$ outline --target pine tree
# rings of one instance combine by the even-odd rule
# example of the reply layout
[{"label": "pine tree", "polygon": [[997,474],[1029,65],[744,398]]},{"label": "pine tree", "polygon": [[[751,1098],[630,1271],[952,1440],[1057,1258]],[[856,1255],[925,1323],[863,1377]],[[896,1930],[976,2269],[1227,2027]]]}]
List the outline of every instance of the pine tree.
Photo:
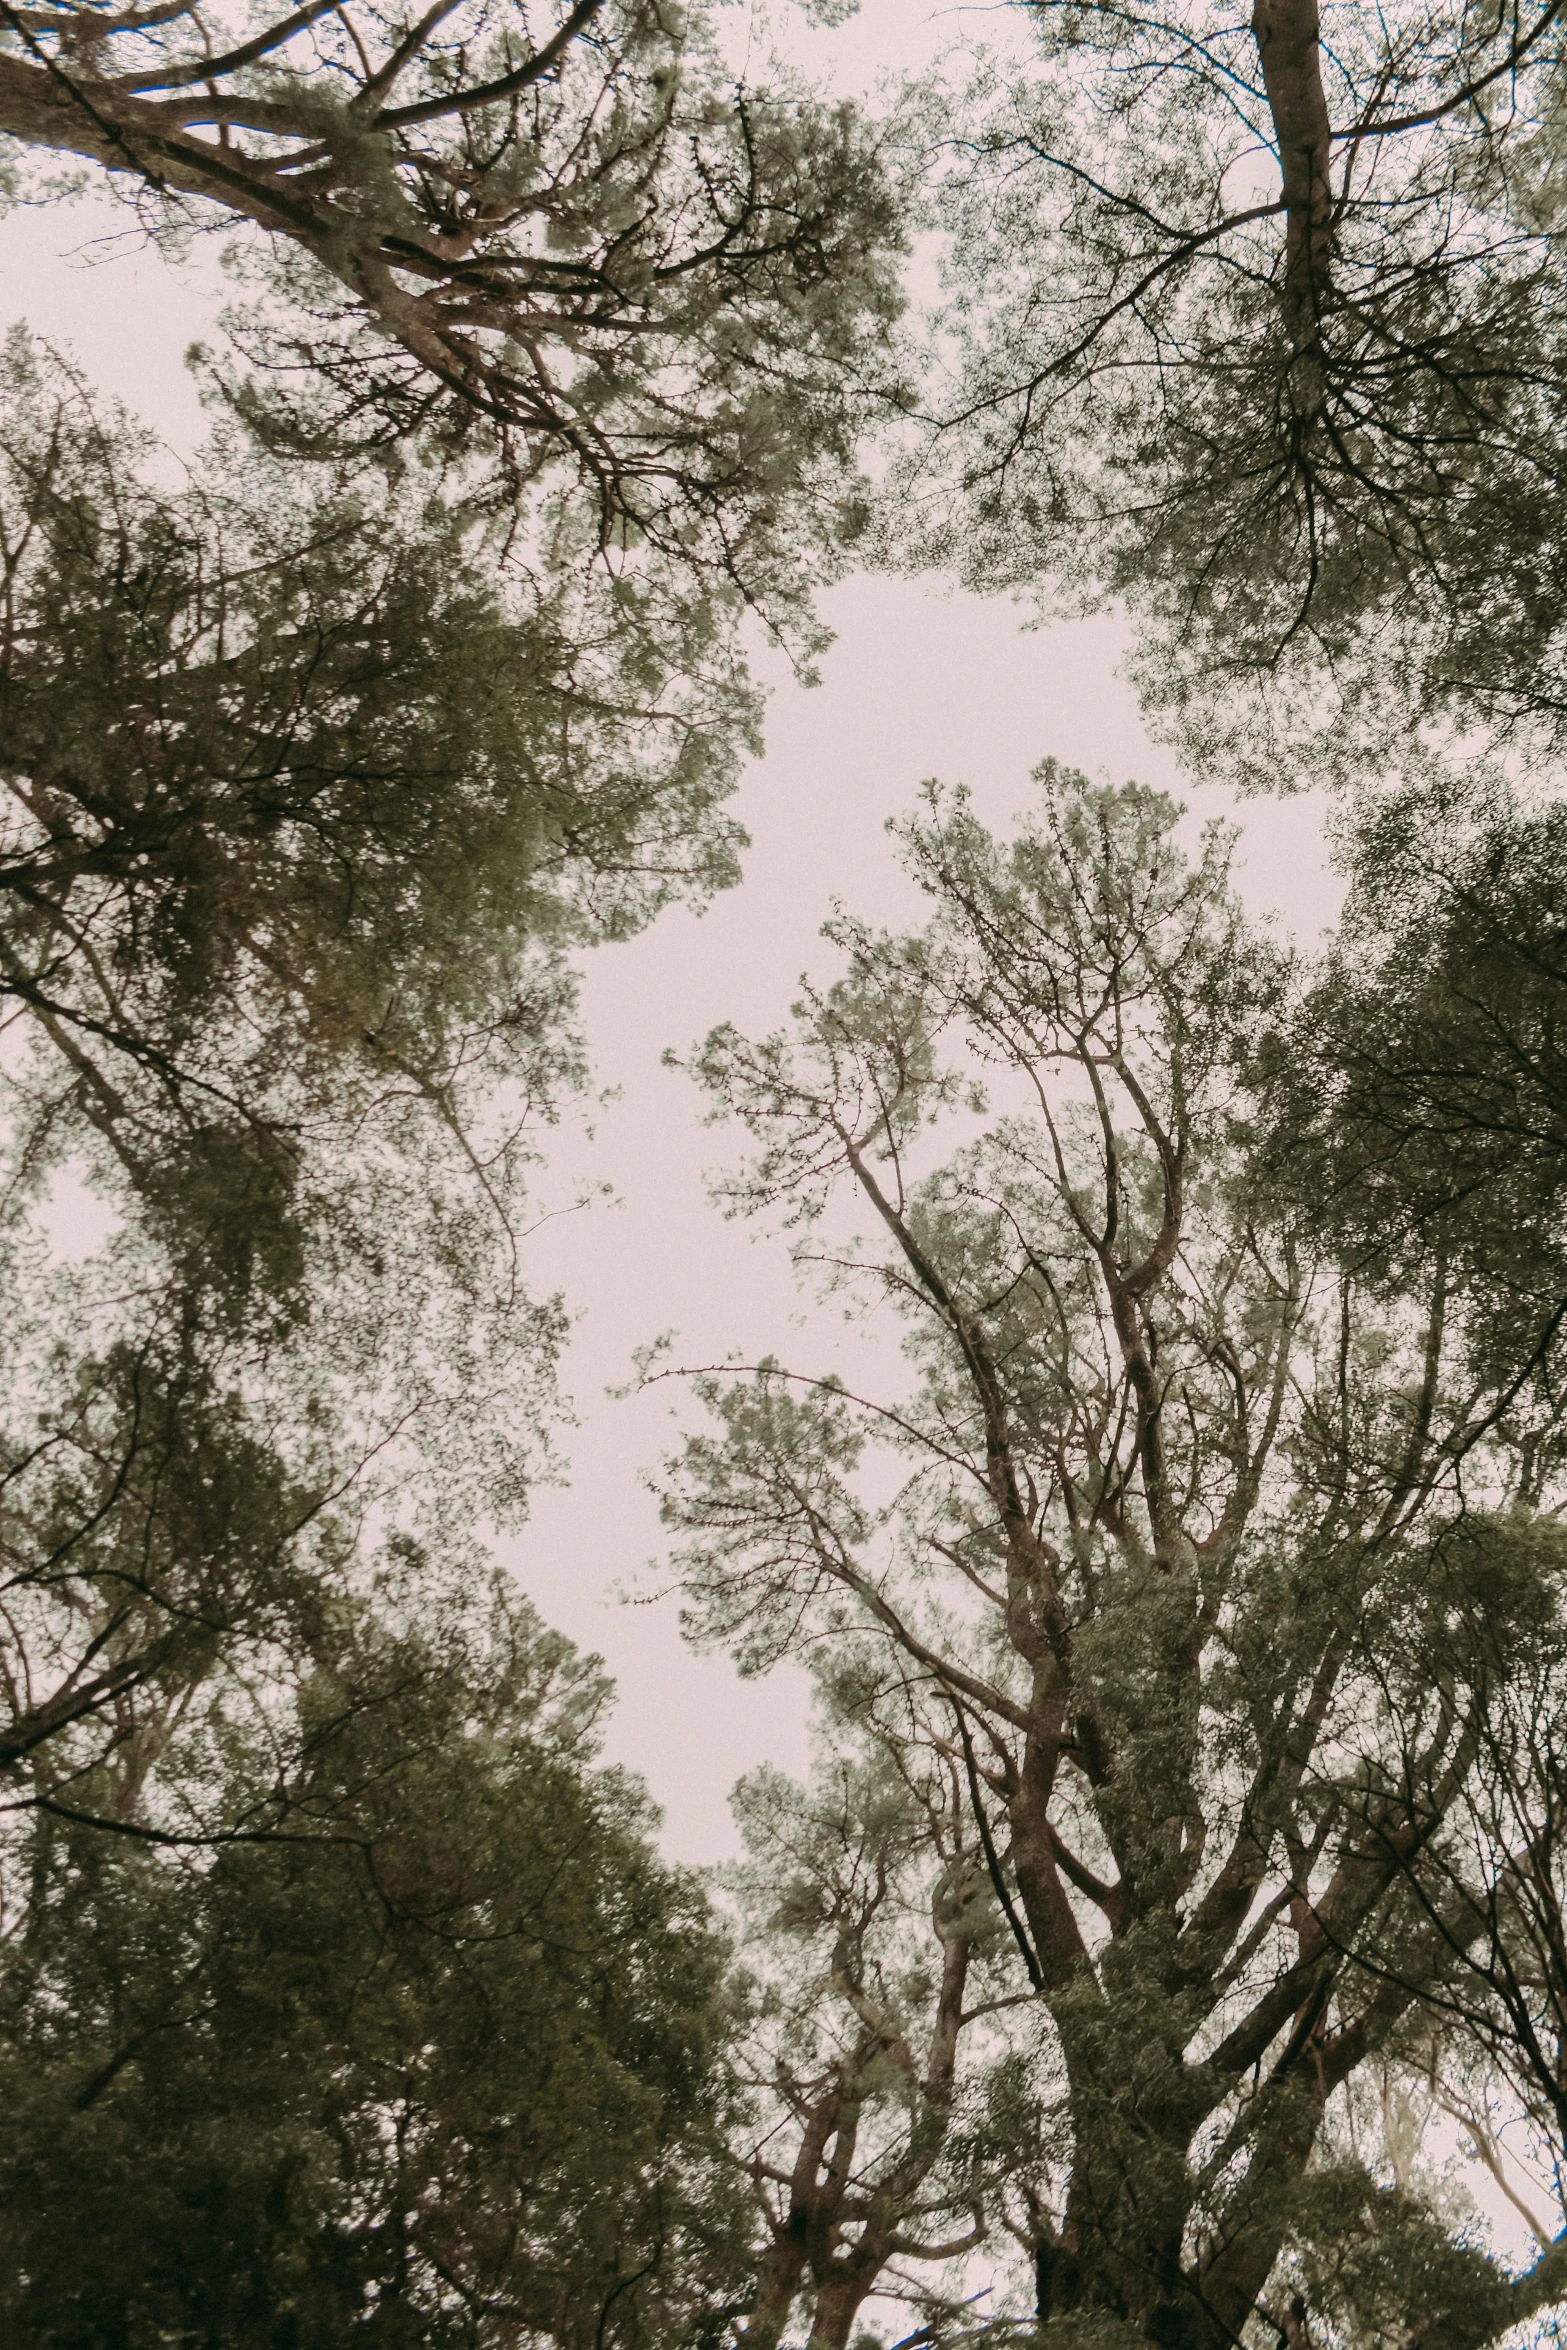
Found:
[{"label": "pine tree", "polygon": [[[1456,1296],[1422,1266],[1392,1284],[1359,1270],[1297,1210],[1259,1140],[1267,1040],[1288,1004],[1279,952],[1249,930],[1227,885],[1228,840],[1211,827],[1194,862],[1175,845],[1172,802],[1042,769],[1040,812],[1001,842],[939,786],[900,837],[933,912],[925,930],[887,937],[843,915],[828,927],[847,969],[802,999],[793,1030],[754,1043],[720,1028],[695,1058],[697,1075],[760,1146],[727,1198],[803,1232],[800,1248],[904,1317],[917,1380],[908,1397],[863,1396],[775,1363],[701,1383],[716,1425],[692,1438],[667,1487],[696,1629],[752,1667],[822,1639],[919,1711],[922,1741],[972,1779],[1028,1985],[1049,2025],[1031,2100],[1052,2131],[1016,2156],[1015,2195],[1033,2197],[1034,2303],[1047,2340],[1218,2348],[1255,2323],[1319,2344],[1341,2305],[1409,2338],[1479,2346],[1563,2291],[1562,2245],[1515,2283],[1423,2206],[1329,2160],[1334,2100],[1462,1975],[1486,1902],[1516,1863],[1504,1836],[1473,1837],[1484,1738],[1503,1688],[1524,1693],[1565,1575],[1555,1468],[1529,1482],[1556,1409],[1559,1349],[1488,1353],[1491,1285]],[[813,1230],[841,1192],[870,1213],[869,1241]],[[881,1454],[904,1467],[897,1500],[873,1504],[857,1478]],[[960,1112],[972,1137],[942,1163],[929,1130]]]}]

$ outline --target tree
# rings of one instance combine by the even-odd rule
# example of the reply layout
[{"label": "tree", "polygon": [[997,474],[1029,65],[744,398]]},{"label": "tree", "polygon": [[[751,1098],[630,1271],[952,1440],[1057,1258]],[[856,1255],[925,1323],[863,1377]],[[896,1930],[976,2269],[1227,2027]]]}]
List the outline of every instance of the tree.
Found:
[{"label": "tree", "polygon": [[[1558,807],[1528,804],[1496,772],[1426,761],[1402,787],[1366,794],[1345,836],[1353,880],[1334,950],[1275,1047],[1270,1153],[1301,1205],[1368,1279],[1438,1278],[1458,1304],[1485,1299],[1467,1325],[1493,1378],[1509,1360],[1530,1372],[1550,1358],[1567,1306],[1558,1205],[1567,1150],[1567,1076],[1560,1029],[1567,1004],[1567,943],[1561,911],[1567,880],[1567,828]],[[1554,1472],[1556,1431],[1545,1428],[1540,1476]]]},{"label": "tree", "polygon": [[755,2096],[744,2158],[766,2229],[755,2298],[740,2339],[757,2350],[776,2350],[801,2297],[810,2309],[809,2350],[847,2350],[871,2295],[940,2307],[923,2265],[955,2261],[983,2241],[985,2223],[959,2081],[960,2045],[1018,1998],[1004,1979],[1003,1927],[951,1758],[929,1753],[907,1716],[886,1736],[877,1715],[856,1721],[856,1690],[827,1682],[822,1691],[821,1751],[810,1785],[800,1787],[769,1766],[747,1775],[732,1798],[748,1856],[726,1879],[746,1927],[742,1951],[754,1973],[754,2015],[739,2065]]},{"label": "tree", "polygon": [[262,367],[297,377],[294,424],[317,443],[377,445],[416,433],[499,448],[501,488],[515,498],[547,476],[570,488],[568,530],[603,551],[644,546],[753,597],[798,607],[795,537],[830,545],[836,483],[854,444],[856,374],[880,349],[895,309],[900,228],[873,132],[793,90],[729,86],[704,17],[644,0],[584,0],[540,21],[507,0],[444,0],[412,17],[374,5],[351,12],[313,0],[255,25],[207,3],[113,12],[8,4],[0,60],[0,129],[31,156],[82,158],[127,181],[151,224],[250,226],[264,233],[262,269],[279,299],[247,338]]},{"label": "tree", "polygon": [[1545,516],[1563,465],[1563,284],[1559,262],[1561,14],[1554,1],[1491,17],[1461,6],[1318,10],[1315,0],[1267,0],[1223,25],[1202,9],[1032,0],[1037,64],[983,63],[942,130],[950,162],[937,201],[951,237],[956,381],[923,399],[932,431],[911,476],[933,493],[926,544],[980,585],[1123,597],[1144,622],[1140,680],[1209,771],[1220,754],[1267,789],[1290,788],[1353,740],[1378,750],[1401,739],[1414,715],[1527,723],[1561,739],[1560,554]]},{"label": "tree", "polygon": [[311,482],[229,436],[202,475],[170,493],[146,478],[153,449],[120,418],[101,416],[74,375],[18,340],[9,352],[0,475],[8,589],[0,663],[5,722],[4,989],[94,1132],[142,1197],[204,1147],[230,1184],[247,1149],[244,1215],[261,1213],[325,1118],[357,1124],[390,1092],[453,1129],[468,1102],[504,1081],[541,1100],[573,1064],[560,1042],[562,944],[634,928],[682,889],[700,893],[734,879],[736,832],[717,812],[754,723],[754,697],[702,667],[704,622],[654,648],[635,589],[604,595],[496,562],[496,547],[414,470]]},{"label": "tree", "polygon": [[[1551,1386],[1567,1298],[1560,1211],[1566,1087],[1559,1034],[1567,993],[1561,906],[1567,875],[1567,831],[1555,806],[1528,806],[1494,774],[1440,772],[1414,787],[1366,800],[1351,834],[1354,881],[1335,950],[1277,1042],[1268,1151],[1307,1216],[1370,1284],[1435,1283],[1460,1321],[1472,1378],[1492,1390],[1513,1442],[1514,1480],[1504,1497],[1525,1519],[1559,1475],[1560,1420],[1530,1410],[1531,1395]],[[1452,2048],[1476,2082],[1453,2112],[1485,2162],[1500,2172],[1490,2106],[1522,2113],[1560,2181],[1567,2165],[1567,1890],[1560,1843],[1567,1787],[1560,1735],[1564,1693],[1560,1617],[1549,1609],[1537,1620],[1526,1657],[1492,1654],[1486,1628],[1476,1627],[1486,1698],[1476,1717],[1474,1760],[1444,1839],[1432,1840],[1411,1883],[1454,1961],[1439,2004]],[[1412,1823],[1430,1807],[1420,1757],[1412,1740],[1402,1763],[1401,1808]]]},{"label": "tree", "polygon": [[[573,2350],[711,2336],[744,2276],[744,2218],[724,2163],[726,1954],[696,1884],[658,1864],[640,1790],[589,1765],[603,1678],[548,1636],[472,1547],[474,1519],[515,1519],[548,1453],[563,1312],[527,1294],[521,1257],[538,1130],[582,1076],[568,953],[731,878],[736,835],[718,810],[754,711],[747,689],[712,674],[697,596],[679,638],[629,584],[533,569],[409,461],[309,475],[229,435],[181,487],[123,420],[97,412],[68,367],[15,344],[0,442],[6,838],[0,851],[0,990],[7,1025],[0,1482],[0,2056],[14,2128],[0,2180],[13,2259],[3,2291],[7,2339],[122,2349],[180,2338],[279,2346],[365,2331],[389,2343],[554,2342]],[[64,1258],[47,1243],[50,1186],[76,1181],[101,1212],[96,1246]]]},{"label": "tree", "polygon": [[[97,410],[75,376],[18,340],[9,353],[0,476],[8,592],[0,664],[6,736],[0,985],[39,1057],[12,1092],[18,1165],[31,1170],[60,1148],[90,1149],[149,1215],[194,1191],[204,1249],[270,1257],[273,1286],[291,1287],[285,1227],[316,1137],[420,1121],[424,1170],[455,1158],[506,1226],[524,1104],[542,1112],[579,1077],[563,948],[636,928],[672,896],[732,882],[738,833],[718,811],[754,729],[755,697],[704,665],[710,614],[673,637],[627,583],[609,593],[503,565],[479,524],[443,503],[415,470],[311,484],[231,436],[180,492],[153,486],[146,437]],[[513,1096],[512,1132],[467,1132],[504,1088]]]},{"label": "tree", "polygon": [[[716,1427],[692,1437],[667,1491],[699,1636],[732,1644],[750,1668],[823,1637],[914,1697],[930,1747],[974,1768],[1053,2041],[1066,2143],[1036,2149],[1035,2305],[1049,2339],[1219,2347],[1259,2324],[1301,2342],[1330,2318],[1351,2257],[1387,2328],[1424,2326],[1435,2296],[1449,2345],[1486,2343],[1563,2290],[1560,2246],[1517,2282],[1404,2202],[1396,2261],[1374,2253],[1390,2205],[1367,2177],[1319,2185],[1314,2160],[1331,2103],[1454,1964],[1413,1884],[1469,1787],[1495,1671],[1519,1672],[1566,1569],[1551,1483],[1516,1515],[1497,1505],[1556,1416],[1557,1353],[1476,1384],[1465,1334],[1488,1310],[1478,1288],[1460,1315],[1425,1283],[1378,1288],[1309,1235],[1266,1170],[1250,1073],[1286,979],[1227,891],[1227,840],[1211,827],[1194,863],[1177,849],[1170,801],[1045,770],[1040,815],[1002,844],[938,786],[900,837],[933,919],[904,938],[834,921],[846,976],[803,997],[794,1030],[756,1043],[718,1029],[695,1062],[719,1113],[739,1117],[761,1148],[724,1196],[809,1232],[841,1185],[872,1214],[874,1243],[821,1242],[832,1273],[903,1317],[918,1383],[896,1404],[770,1364],[710,1384]],[[879,1505],[855,1480],[881,1450],[904,1466],[898,1499]],[[971,1136],[945,1164],[931,1164],[930,1126],[961,1113]],[[1410,1753],[1419,1756],[1420,1812],[1405,1803]]]},{"label": "tree", "polygon": [[[519,1254],[539,1130],[583,1076],[566,953],[733,877],[735,835],[718,810],[753,717],[749,695],[703,668],[703,630],[671,640],[633,592],[495,571],[480,525],[435,497],[415,470],[309,478],[230,439],[208,474],[171,491],[148,479],[150,451],[123,421],[98,413],[71,372],[18,342],[8,360],[0,497],[7,594],[0,639],[5,829],[0,848],[0,1001],[6,1016],[4,1533],[9,1764],[65,1741],[47,1771],[74,1775],[98,1738],[129,1735],[124,1708],[183,1704],[220,1644],[291,1610],[377,1508],[464,1518],[516,1509],[548,1443],[560,1309],[527,1296]],[[49,1264],[37,1215],[52,1184],[72,1178],[96,1195],[109,1233],[87,1265]],[[442,1475],[411,1495],[416,1464],[439,1457]]]},{"label": "tree", "polygon": [[[36,1813],[6,1851],[7,1931],[0,1957],[7,2134],[0,2185],[10,2257],[0,2295],[9,2342],[134,2350],[175,2339],[262,2347],[355,2337],[398,2345],[551,2343],[573,2350],[702,2338],[704,2314],[739,2274],[744,2219],[720,2163],[731,2098],[720,2059],[728,2015],[725,1948],[698,1885],[656,1857],[651,1809],[634,1781],[592,1765],[608,1684],[475,1560],[407,1559],[368,1603],[325,1605],[290,1686],[277,1690],[280,1750],[292,1750],[288,1836],[195,1856],[115,1839]],[[275,1762],[252,1728],[221,1751],[236,1812],[270,1802]]]},{"label": "tree", "polygon": [[[1554,2184],[1558,2205],[1567,2179],[1567,1871],[1561,1840],[1567,1809],[1567,1757],[1563,1753],[1564,1662],[1560,1622],[1548,1614],[1537,1624],[1529,1655],[1488,1676],[1475,1734],[1476,1758],[1447,1827],[1411,1881],[1431,1926],[1449,1952],[1433,2027],[1439,2038],[1428,2068],[1443,2077],[1442,2109],[1456,2120],[1486,2166],[1518,2203],[1500,2157],[1498,2118],[1517,2120]],[[1400,1792],[1404,1819],[1422,1820],[1429,1808],[1420,1755],[1410,1751]],[[1537,2238],[1548,2233],[1533,2210],[1519,2206]]]}]

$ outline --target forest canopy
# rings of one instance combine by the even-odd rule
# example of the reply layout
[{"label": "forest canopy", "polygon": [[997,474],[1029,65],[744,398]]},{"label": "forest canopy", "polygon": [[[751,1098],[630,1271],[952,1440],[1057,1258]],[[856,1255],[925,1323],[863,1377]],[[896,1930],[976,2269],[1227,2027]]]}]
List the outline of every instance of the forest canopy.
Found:
[{"label": "forest canopy", "polygon": [[[818,86],[780,25],[652,0],[264,7],[0,0],[0,130],[12,197],[45,206],[102,185],[176,265],[223,239],[230,305],[197,353],[213,433],[178,455],[22,327],[0,365],[0,2067],[0,2331],[21,2350],[411,2350],[1521,2350],[1556,2339],[1567,2302],[1567,1295],[1564,927],[1560,12],[1260,1],[1248,18],[1029,0],[874,102]],[[562,1463],[571,1298],[538,1277],[535,1226],[566,1204],[553,1133],[606,1074],[582,1012],[584,957],[741,882],[734,785],[764,739],[752,655],[769,640],[806,680],[828,637],[818,595],[857,562],[899,565],[1050,613],[1116,603],[1145,710],[1202,785],[1332,786],[1343,915],[1317,949],[1247,912],[1231,827],[1194,824],[1172,794],[1044,760],[1007,830],[959,783],[928,782],[893,842],[925,917],[888,929],[824,905],[830,971],[759,1037],[723,1022],[675,1063],[752,1152],[714,1191],[867,1346],[849,1379],[818,1315],[753,1359],[672,1372],[683,1435],[654,1479],[688,1637],[753,1677],[801,1666],[814,1697],[809,1767],[741,1778],[728,1865],[676,1867],[641,1782],[604,1761],[609,1679],[542,1619],[497,1550]]]},{"label": "forest canopy", "polygon": [[827,551],[863,404],[856,387],[884,367],[903,234],[875,128],[784,78],[743,83],[726,73],[707,14],[647,0],[584,0],[555,14],[504,0],[441,0],[418,16],[311,1],[261,21],[201,0],[119,11],[82,6],[7,9],[0,41],[0,127],[27,166],[62,157],[90,161],[125,186],[153,230],[247,228],[257,298],[240,321],[236,394],[275,432],[332,453],[417,439],[453,454],[476,445],[497,497],[530,508],[557,483],[569,491],[565,528],[594,549],[632,550],[794,612],[800,544]]}]

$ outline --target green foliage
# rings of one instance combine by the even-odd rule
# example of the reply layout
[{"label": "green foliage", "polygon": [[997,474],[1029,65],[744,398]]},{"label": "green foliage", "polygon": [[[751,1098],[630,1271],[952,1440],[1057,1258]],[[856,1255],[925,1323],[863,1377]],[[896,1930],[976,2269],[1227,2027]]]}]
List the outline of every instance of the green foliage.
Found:
[{"label": "green foliage", "polygon": [[[720,811],[758,714],[738,644],[749,618],[809,654],[812,596],[857,524],[855,442],[898,308],[899,211],[875,133],[790,83],[730,88],[701,15],[600,0],[533,28],[522,8],[464,0],[421,19],[311,7],[257,28],[218,8],[107,19],[91,8],[0,28],[0,123],[13,150],[131,173],[154,232],[250,224],[225,425],[188,474],[19,336],[6,353],[0,433],[0,1012],[6,1027],[0,1553],[0,2065],[7,2116],[0,2333],[41,2350],[212,2344],[714,2345],[745,2298],[746,2221],[723,2142],[734,2115],[726,1954],[695,1883],[659,1864],[638,1790],[590,1766],[587,1727],[604,1691],[492,1581],[466,1529],[517,1514],[548,1452],[562,1309],[527,1296],[520,1254],[540,1131],[583,1078],[570,955],[735,879],[739,831]],[[94,1249],[61,1258],[49,1209],[74,1187],[101,1212]]]},{"label": "green foliage", "polygon": [[[188,1191],[208,1255],[241,1256],[281,1219],[315,1137],[367,1128],[451,1156],[466,1116],[502,1088],[542,1109],[577,1073],[562,944],[634,928],[677,891],[705,892],[734,878],[735,830],[716,813],[755,713],[744,686],[705,672],[703,631],[656,639],[632,589],[596,591],[504,564],[486,531],[399,467],[328,483],[259,457],[232,437],[212,452],[206,473],[171,493],[149,479],[150,447],[121,419],[100,417],[77,380],[17,339],[7,359],[0,487],[9,589],[0,664],[6,796],[0,981],[58,1079],[31,1122],[59,1154],[62,1115],[78,1147],[85,1124],[145,1194]],[[514,1144],[504,1129],[484,1155],[491,1197],[505,1196]]]},{"label": "green foliage", "polygon": [[[413,470],[306,476],[229,439],[183,487],[160,486],[153,450],[119,417],[100,415],[71,371],[16,340],[6,361],[0,512],[8,593],[0,633],[4,834],[0,871],[0,998],[6,1006],[4,1210],[7,1757],[59,1790],[106,1740],[130,1750],[218,1664],[286,1653],[314,1579],[346,1577],[366,1522],[515,1514],[547,1453],[562,1312],[525,1294],[518,1247],[539,1132],[582,1078],[568,951],[732,878],[735,834],[717,810],[755,711],[744,685],[711,676],[705,631],[669,639],[631,589],[531,574]],[[52,1260],[42,1238],[51,1186],[94,1198],[105,1237],[85,1261]]]},{"label": "green foliage", "polygon": [[558,13],[501,0],[452,0],[414,25],[376,0],[347,11],[316,4],[255,24],[205,0],[169,18],[109,18],[86,4],[0,34],[0,128],[33,158],[75,155],[131,180],[147,222],[175,235],[195,225],[252,228],[239,267],[265,290],[231,323],[257,374],[227,385],[249,414],[295,445],[334,455],[416,437],[464,467],[471,457],[540,548],[606,558],[635,588],[742,599],[804,629],[809,586],[836,562],[867,375],[885,369],[903,233],[878,134],[846,107],[823,104],[761,59],[738,86],[723,68],[706,12],[642,0],[582,0]]},{"label": "green foliage", "polygon": [[1468,2350],[1469,2344],[1498,2338],[1513,2323],[1513,2297],[1504,2278],[1480,2250],[1456,2238],[1422,2202],[1393,2188],[1381,2187],[1354,2165],[1313,2170],[1303,2183],[1295,2223],[1299,2280],[1310,2308],[1331,2330],[1331,2339],[1357,2350],[1412,2339],[1435,2350]]},{"label": "green foliage", "polygon": [[[306,1675],[275,1710],[296,1715],[285,1834],[193,1855],[112,1839],[42,1815],[14,1854],[0,1985],[7,2135],[0,2182],[9,2258],[0,2300],[8,2342],[100,2350],[185,2341],[302,2346],[347,2334],[389,2344],[551,2341],[571,2350],[682,2339],[736,2267],[736,2214],[721,2160],[725,1956],[697,1886],[656,1859],[647,1804],[633,1782],[589,1767],[605,1683],[512,1597],[446,1599],[428,1560],[409,1577],[400,1606],[324,1608]],[[231,1809],[257,1818],[271,1800],[265,1743],[227,1752]]]},{"label": "green foliage", "polygon": [[1567,829],[1557,808],[1520,805],[1494,778],[1432,773],[1364,807],[1352,837],[1354,881],[1338,943],[1303,1005],[1278,1039],[1269,1080],[1280,1178],[1369,1274],[1396,1280],[1439,1262],[1468,1343],[1487,1370],[1531,1366],[1513,1411],[1549,1454],[1558,1440],[1546,1388],[1567,1287],[1557,1206],[1567,1129],[1561,1023],[1567,995],[1562,906],[1567,880]]},{"label": "green foliage", "polygon": [[1560,743],[1562,563],[1546,490],[1564,463],[1560,28],[1549,4],[1490,19],[1462,6],[1363,8],[1273,0],[1224,22],[1185,4],[1132,13],[1096,0],[1030,0],[1027,56],[981,58],[961,94],[931,93],[947,162],[931,199],[951,242],[948,303],[894,527],[981,589],[1018,588],[1052,602],[1123,598],[1140,623],[1139,682],[1194,760],[1276,791],[1319,780],[1332,763],[1388,754],[1422,718],[1488,719]]},{"label": "green foliage", "polygon": [[[720,810],[755,722],[755,696],[713,656],[725,603],[693,589],[677,617],[636,583],[537,566],[402,460],[341,475],[290,467],[229,432],[186,477],[123,417],[102,411],[67,365],[15,336],[4,361],[0,526],[7,593],[0,628],[0,1002],[5,1006],[4,1361],[7,1760],[58,1793],[107,1742],[128,1752],[220,1664],[229,1681],[287,1653],[316,1581],[349,1578],[361,1528],[381,1511],[456,1526],[517,1511],[547,1454],[562,1311],[527,1295],[518,1253],[541,1131],[584,1078],[568,954],[734,879],[738,833]],[[40,1237],[55,1186],[87,1192],[105,1237],[86,1262],[52,1262]]]}]

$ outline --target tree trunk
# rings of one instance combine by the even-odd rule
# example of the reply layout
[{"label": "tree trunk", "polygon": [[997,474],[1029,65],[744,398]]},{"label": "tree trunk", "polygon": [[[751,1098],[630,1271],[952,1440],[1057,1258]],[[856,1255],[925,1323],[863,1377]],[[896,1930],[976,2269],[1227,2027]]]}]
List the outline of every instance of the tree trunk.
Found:
[{"label": "tree trunk", "polygon": [[747,2350],[777,2350],[801,2284],[805,2261],[805,2213],[794,2211],[784,2229],[777,2233],[759,2268],[757,2298],[740,2337]]},{"label": "tree trunk", "polygon": [[1328,291],[1331,250],[1331,129],[1320,69],[1320,34],[1316,0],[1256,0],[1252,22],[1279,154],[1286,223],[1284,307],[1291,344],[1297,356],[1316,353],[1321,315]]},{"label": "tree trunk", "polygon": [[882,2264],[879,2258],[868,2276],[861,2275],[859,2262],[849,2273],[829,2277],[818,2286],[816,2309],[807,2350],[847,2350],[855,2321]]},{"label": "tree trunk", "polygon": [[1250,2214],[1228,2213],[1220,2233],[1228,2242],[1213,2270],[1194,2276],[1185,2240],[1193,2209],[1192,2145],[1213,2107],[1213,2092],[1172,2047],[1162,2063],[1155,2052],[1145,2005],[1118,2016],[1106,2001],[1085,2028],[1082,2017],[1058,2007],[1077,2137],[1062,2226],[1037,2242],[1035,2256],[1037,2308],[1041,2324],[1070,2313],[1110,2315],[1159,2350],[1234,2350],[1285,2240],[1291,2203],[1289,2188],[1310,2157],[1321,2109],[1308,2095],[1291,2098],[1262,2149],[1263,2191]]}]

